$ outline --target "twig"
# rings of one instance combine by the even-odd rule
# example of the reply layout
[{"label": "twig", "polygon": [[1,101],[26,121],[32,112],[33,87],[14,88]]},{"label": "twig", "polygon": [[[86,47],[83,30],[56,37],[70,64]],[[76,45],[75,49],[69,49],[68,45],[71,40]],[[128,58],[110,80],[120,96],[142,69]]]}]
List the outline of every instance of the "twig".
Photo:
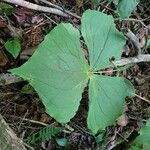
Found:
[{"label": "twig", "polygon": [[31,150],[35,150],[35,149],[27,144],[28,143],[23,142],[23,145],[27,147],[27,148]]},{"label": "twig", "polygon": [[38,0],[48,5],[58,9],[64,12],[69,15],[74,17],[80,19],[81,17],[75,14],[70,12],[71,11],[66,10],[63,8],[50,2],[46,0]]},{"label": "twig", "polygon": [[126,35],[127,36],[130,41],[131,39],[131,41],[137,49],[138,51],[138,55],[141,55],[141,49],[140,45],[139,40],[135,35],[129,28],[128,31]]},{"label": "twig", "polygon": [[10,3],[24,7],[34,10],[45,12],[51,13],[54,14],[65,17],[68,17],[68,15],[60,10],[54,8],[50,8],[48,7],[42,6],[28,2],[24,0],[2,0],[2,1]]},{"label": "twig", "polygon": [[135,96],[148,103],[149,104],[150,104],[150,100],[148,100],[136,94],[134,94]]},{"label": "twig", "polygon": [[138,55],[134,57],[126,58],[122,59],[118,61],[112,62],[117,66],[121,66],[130,64],[134,64],[142,62],[150,62],[150,54],[141,54],[142,52],[141,53],[141,48],[139,42],[139,40],[132,31],[128,29],[128,31],[126,35],[131,41],[137,49],[138,51]]},{"label": "twig", "polygon": [[142,62],[150,62],[150,54],[143,54],[141,55],[140,55],[136,57],[123,58],[123,59],[113,62],[116,66],[122,66],[126,65],[139,63]]},{"label": "twig", "polygon": [[147,18],[140,20],[132,18],[127,18],[123,19],[119,18],[115,18],[114,20],[119,21],[132,21],[141,23],[141,26],[142,24],[145,28],[149,28],[142,22],[145,21]]},{"label": "twig", "polygon": [[45,126],[49,126],[49,124],[48,124],[34,120],[29,119],[16,116],[12,115],[9,115],[9,117],[21,119],[21,120],[33,123]]},{"label": "twig", "polygon": [[[9,117],[17,118],[25,121],[37,124],[44,126],[51,126],[55,124],[55,122],[50,124],[50,125],[45,123],[33,120],[25,118],[17,117],[19,116],[9,115]],[[69,131],[64,129],[63,132],[68,133],[72,132],[73,130],[74,132],[74,129],[70,127],[70,129],[66,127],[68,126],[66,126],[64,127],[67,129],[69,129]]]}]

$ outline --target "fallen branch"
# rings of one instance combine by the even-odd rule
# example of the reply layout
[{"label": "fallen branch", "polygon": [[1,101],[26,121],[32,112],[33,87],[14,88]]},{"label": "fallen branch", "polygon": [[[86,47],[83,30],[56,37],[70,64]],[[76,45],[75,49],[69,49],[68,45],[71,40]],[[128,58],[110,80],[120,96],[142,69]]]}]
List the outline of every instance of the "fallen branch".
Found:
[{"label": "fallen branch", "polygon": [[133,32],[129,29],[128,30],[128,31],[126,35],[129,40],[131,41],[138,51],[138,55],[141,55],[142,53],[142,51],[140,45],[139,40]]},{"label": "fallen branch", "polygon": [[71,11],[66,10],[63,8],[50,2],[46,0],[38,0],[50,6],[60,10],[64,12],[69,15],[74,17],[80,19],[81,17],[75,14],[70,12]]},{"label": "fallen branch", "polygon": [[144,62],[150,62],[150,54],[141,54],[143,55],[139,55],[136,57],[123,58],[123,59],[113,62],[115,66],[122,66],[126,65],[139,63]]},{"label": "fallen branch", "polygon": [[68,17],[68,15],[64,12],[55,8],[51,8],[43,6],[42,6],[28,2],[24,0],[2,0],[2,1],[10,3],[24,7],[26,7],[26,8],[39,11],[46,12],[54,14],[65,17]]}]

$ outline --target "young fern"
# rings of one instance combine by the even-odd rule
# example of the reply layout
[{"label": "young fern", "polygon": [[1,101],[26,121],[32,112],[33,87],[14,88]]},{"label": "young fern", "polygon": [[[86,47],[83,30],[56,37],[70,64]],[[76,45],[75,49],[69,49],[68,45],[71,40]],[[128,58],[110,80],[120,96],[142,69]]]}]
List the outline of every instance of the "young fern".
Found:
[{"label": "young fern", "polygon": [[40,141],[43,142],[48,140],[54,137],[55,137],[55,135],[59,133],[64,129],[60,127],[54,127],[46,126],[48,127],[41,128],[38,132],[34,133],[28,137],[25,141],[29,144],[35,144]]}]

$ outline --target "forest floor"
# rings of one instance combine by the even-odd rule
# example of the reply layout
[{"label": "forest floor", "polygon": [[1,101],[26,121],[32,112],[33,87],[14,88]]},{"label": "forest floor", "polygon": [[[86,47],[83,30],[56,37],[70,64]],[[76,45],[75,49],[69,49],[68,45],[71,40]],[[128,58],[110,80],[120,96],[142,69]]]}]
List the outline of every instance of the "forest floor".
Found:
[{"label": "forest floor", "polygon": [[[42,142],[41,140],[30,145],[29,149],[53,150],[62,149],[77,150],[82,149],[93,150],[97,149],[108,150],[113,149],[120,150],[127,149],[138,134],[138,132],[145,123],[148,118],[150,118],[150,104],[142,99],[147,98],[145,99],[150,99],[150,63],[140,63],[132,65],[134,66],[122,73],[132,82],[135,87],[136,91],[142,98],[136,97],[127,99],[126,102],[124,113],[118,120],[116,124],[99,133],[94,137],[87,128],[86,120],[88,108],[88,94],[86,88],[85,90],[80,107],[76,115],[68,124],[65,128],[65,130],[56,135],[52,139]],[[27,61],[34,52],[47,33],[53,29],[58,24],[62,22],[68,22],[72,24],[76,27],[80,27],[80,19],[74,16],[65,17],[39,11],[29,9],[11,4],[13,7],[13,11],[11,15],[0,15],[0,76],[8,75],[7,70],[21,65]],[[19,138],[24,140],[47,125],[60,126],[55,120],[45,113],[45,109],[38,96],[32,88],[27,87],[28,83],[24,81],[19,82],[6,85],[0,85],[0,113]],[[122,21],[116,21],[118,29],[123,31],[129,29],[134,33],[139,40],[143,53],[150,54],[150,49],[146,49],[146,41],[148,40],[150,33],[150,1],[146,1],[142,0],[130,17],[136,20],[129,19]],[[114,4],[106,0],[102,0],[97,7],[94,7],[92,3],[88,1],[82,2],[78,2],[67,0],[51,0],[51,3],[61,7],[79,16],[87,9],[95,9],[114,16],[116,19],[116,8]],[[4,45],[8,40],[16,38],[21,41],[21,54],[15,59],[5,49]],[[135,55],[135,48],[132,42],[128,40],[124,48],[123,57],[130,57]],[[35,4],[46,6],[47,5],[37,0],[28,0]],[[135,21],[140,20],[142,21]]]}]

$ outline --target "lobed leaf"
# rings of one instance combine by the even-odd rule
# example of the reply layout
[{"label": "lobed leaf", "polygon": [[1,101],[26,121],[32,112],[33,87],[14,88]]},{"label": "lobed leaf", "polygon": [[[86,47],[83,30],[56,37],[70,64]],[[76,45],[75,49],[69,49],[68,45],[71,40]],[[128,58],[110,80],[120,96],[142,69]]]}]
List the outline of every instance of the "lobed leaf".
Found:
[{"label": "lobed leaf", "polygon": [[14,69],[9,71],[20,76],[29,81],[34,88],[36,90],[45,106],[47,113],[53,117],[59,122],[64,123],[68,122],[75,114],[79,106],[82,95],[83,90],[87,83],[88,78],[87,74],[88,70],[88,66],[82,51],[80,47],[79,35],[79,31],[70,24],[60,24],[51,31],[45,38],[31,58],[24,65],[19,68]]},{"label": "lobed leaf", "polygon": [[128,80],[120,77],[113,77],[98,75],[93,75],[91,78],[89,86],[89,96],[90,102],[88,116],[88,125],[89,129],[91,129],[93,133],[97,133],[97,132],[100,128],[102,131],[106,127],[113,124],[122,112],[125,98],[126,96],[130,96],[132,91],[128,90],[128,87],[124,80]]},{"label": "lobed leaf", "polygon": [[59,122],[64,123],[68,122],[75,114],[77,110],[81,100],[84,87],[87,85],[89,79],[90,79],[89,86],[89,107],[88,120],[87,120],[89,129],[94,133],[114,123],[121,113],[123,107],[125,96],[133,96],[134,88],[128,80],[120,77],[111,77],[99,75],[94,75],[95,71],[109,67],[112,65],[110,59],[114,57],[116,60],[120,59],[122,52],[122,48],[125,43],[125,39],[122,33],[119,32],[116,28],[112,17],[96,11],[88,10],[83,14],[81,21],[81,31],[89,51],[89,55],[90,67],[88,64],[83,54],[80,44],[80,36],[79,31],[70,24],[61,24],[56,26],[45,38],[31,58],[25,64],[18,68],[9,71],[22,77],[30,82],[39,95],[46,108],[47,113],[53,117]]},{"label": "lobed leaf", "polygon": [[122,33],[121,33],[116,29],[115,24],[113,20],[112,16],[99,12],[91,10],[88,10],[83,14],[81,27],[81,31],[85,41],[88,47],[90,63],[90,69],[93,71],[103,69],[111,65],[110,59],[115,56],[115,60],[119,60],[121,58],[122,50],[122,49],[125,44],[125,39]]},{"label": "lobed leaf", "polygon": [[123,19],[124,18],[126,18],[130,16],[132,12],[136,7],[140,1],[141,0],[119,0],[118,7],[118,12],[119,16]]}]

